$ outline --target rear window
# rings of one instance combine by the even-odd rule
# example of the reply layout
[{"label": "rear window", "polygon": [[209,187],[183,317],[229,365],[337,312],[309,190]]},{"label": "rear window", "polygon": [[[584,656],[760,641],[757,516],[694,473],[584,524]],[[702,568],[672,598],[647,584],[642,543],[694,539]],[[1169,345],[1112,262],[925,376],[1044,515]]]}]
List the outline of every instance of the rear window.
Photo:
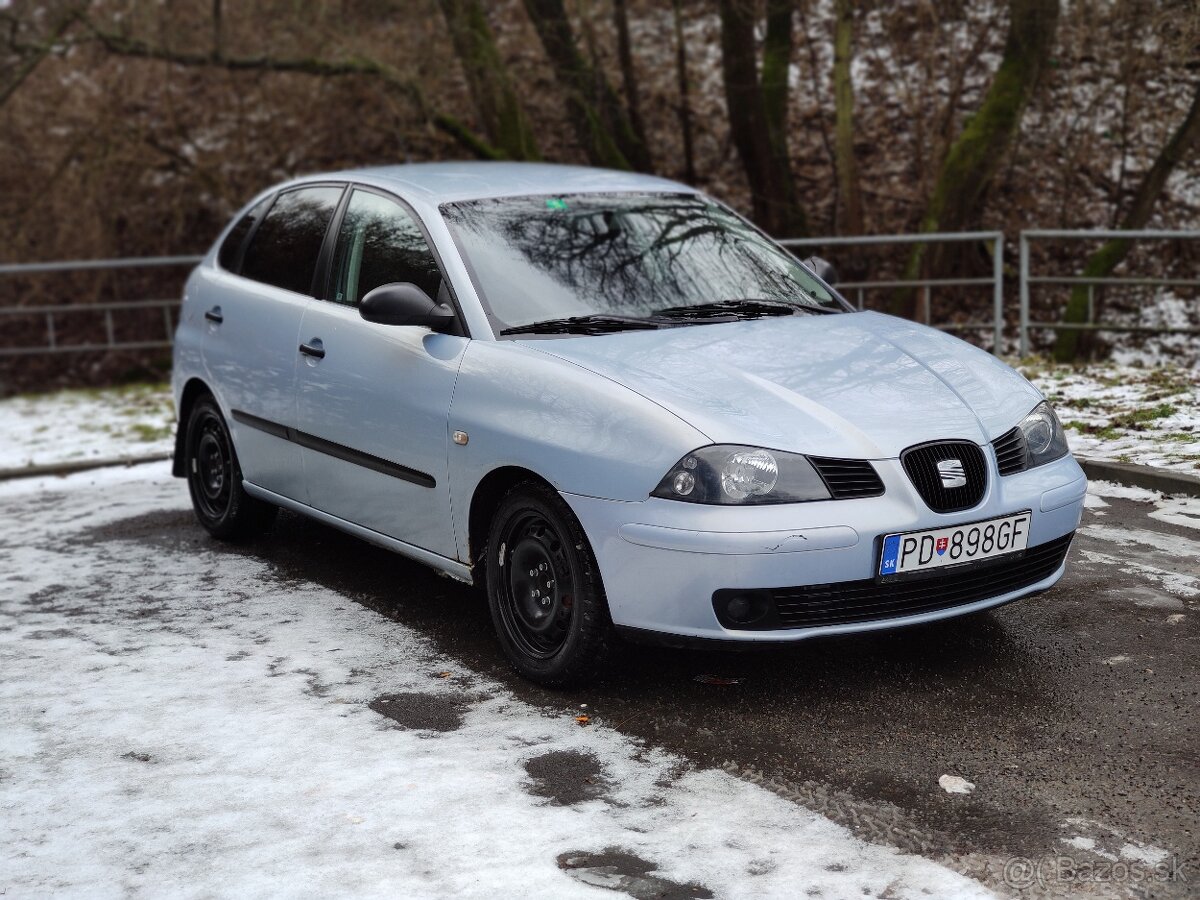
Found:
[{"label": "rear window", "polygon": [[287,191],[279,196],[255,233],[245,252],[241,273],[244,277],[302,294],[310,294],[317,260],[329,224],[341,195],[342,187],[321,186]]},{"label": "rear window", "polygon": [[268,197],[256,205],[237,222],[226,237],[221,246],[218,255],[218,261],[221,267],[229,271],[236,272],[240,263],[242,246],[257,221],[264,214],[272,198]]}]

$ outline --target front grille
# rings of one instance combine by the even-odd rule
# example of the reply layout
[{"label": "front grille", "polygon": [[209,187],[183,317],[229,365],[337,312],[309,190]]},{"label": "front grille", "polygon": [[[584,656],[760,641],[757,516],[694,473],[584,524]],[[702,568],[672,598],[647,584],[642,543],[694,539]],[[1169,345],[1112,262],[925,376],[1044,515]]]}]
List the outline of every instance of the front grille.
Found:
[{"label": "front grille", "polygon": [[1024,588],[1050,577],[1062,565],[1074,533],[1028,549],[1023,556],[974,565],[962,570],[884,583],[869,579],[847,582],[776,589],[769,591],[776,615],[766,617],[758,628],[797,628],[859,623],[914,615],[963,606]]},{"label": "front grille", "polygon": [[[958,512],[975,507],[982,501],[987,485],[987,471],[984,454],[976,444],[968,441],[943,441],[912,447],[901,453],[901,462],[915,488],[930,509],[940,513]],[[949,460],[961,461],[965,484],[957,487],[946,487],[937,464]]]},{"label": "front grille", "polygon": [[992,443],[997,459],[999,474],[1003,476],[1023,471],[1026,467],[1026,446],[1023,432],[1018,426],[997,438]]},{"label": "front grille", "polygon": [[884,486],[873,466],[865,460],[856,460],[810,457],[810,461],[824,480],[834,499],[850,499],[879,496],[884,493]]}]

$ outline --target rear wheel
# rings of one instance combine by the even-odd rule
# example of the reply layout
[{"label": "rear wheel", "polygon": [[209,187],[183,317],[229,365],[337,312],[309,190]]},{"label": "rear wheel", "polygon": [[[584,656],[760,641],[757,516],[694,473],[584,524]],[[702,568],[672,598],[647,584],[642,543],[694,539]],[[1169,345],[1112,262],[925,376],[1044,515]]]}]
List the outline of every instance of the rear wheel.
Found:
[{"label": "rear wheel", "polygon": [[247,494],[242,485],[242,475],[226,423],[214,398],[206,395],[196,400],[188,418],[185,442],[185,471],[195,513],[201,524],[217,539],[233,541],[252,537],[267,529],[275,518],[277,508]]},{"label": "rear wheel", "polygon": [[494,625],[506,656],[521,675],[540,684],[558,687],[581,683],[594,676],[607,652],[612,629],[598,568],[582,527],[558,494],[542,484],[528,481],[513,488],[502,500],[493,518],[489,534],[487,561],[487,592]]}]

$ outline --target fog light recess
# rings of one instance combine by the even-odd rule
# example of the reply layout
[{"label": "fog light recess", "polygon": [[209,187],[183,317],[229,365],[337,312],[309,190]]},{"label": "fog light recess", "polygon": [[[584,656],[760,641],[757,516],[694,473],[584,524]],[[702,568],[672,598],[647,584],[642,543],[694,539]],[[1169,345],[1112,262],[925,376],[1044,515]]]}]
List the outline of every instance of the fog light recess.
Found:
[{"label": "fog light recess", "polygon": [[714,595],[714,610],[720,623],[726,628],[739,629],[769,627],[769,620],[773,618],[773,609],[766,591],[751,591],[721,590]]}]

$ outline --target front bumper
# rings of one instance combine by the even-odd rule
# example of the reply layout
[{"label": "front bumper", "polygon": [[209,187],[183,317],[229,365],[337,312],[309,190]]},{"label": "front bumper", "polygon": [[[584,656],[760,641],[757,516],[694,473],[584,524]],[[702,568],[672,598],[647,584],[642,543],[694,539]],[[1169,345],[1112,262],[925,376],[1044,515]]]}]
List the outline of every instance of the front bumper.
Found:
[{"label": "front bumper", "polygon": [[898,460],[872,461],[886,488],[881,497],[745,508],[704,506],[654,498],[638,502],[612,501],[572,494],[563,494],[588,534],[600,568],[614,624],[621,628],[688,638],[752,642],[793,641],[824,634],[836,634],[914,624],[987,609],[1052,586],[1064,574],[1062,565],[1048,577],[1014,590],[948,608],[876,620],[811,627],[741,630],[726,628],[718,620],[711,601],[716,590],[782,588],[873,579],[879,563],[879,535],[971,522],[1032,509],[1029,550],[1072,533],[1079,525],[1087,481],[1072,456],[1029,471],[1003,477],[996,473],[994,458],[988,447],[989,485],[980,505],[954,514],[932,513],[914,489]]}]

